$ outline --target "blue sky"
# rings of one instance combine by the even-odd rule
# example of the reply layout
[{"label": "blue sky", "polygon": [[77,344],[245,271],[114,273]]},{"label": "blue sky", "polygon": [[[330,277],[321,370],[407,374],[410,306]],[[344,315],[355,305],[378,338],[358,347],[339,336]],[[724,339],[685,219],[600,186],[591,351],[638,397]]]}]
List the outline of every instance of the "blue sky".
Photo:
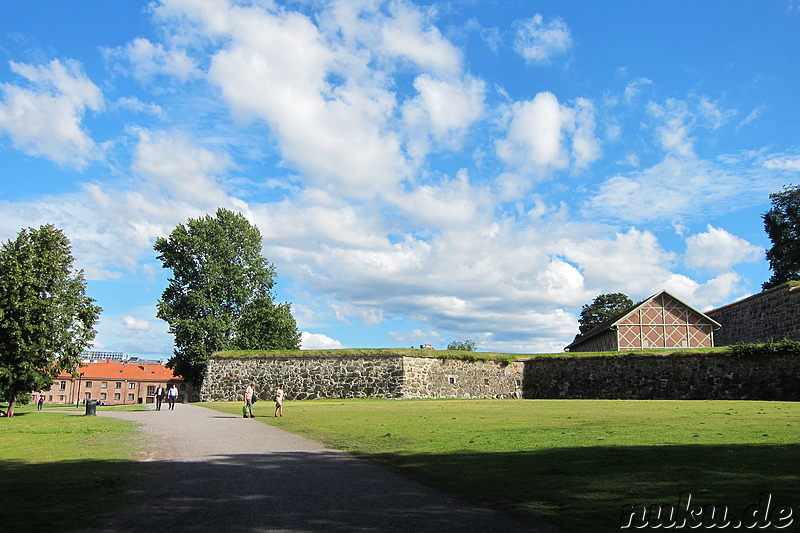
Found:
[{"label": "blue sky", "polygon": [[169,279],[152,248],[154,238],[167,235],[178,224],[224,207],[241,212],[262,231],[264,254],[278,269],[277,300],[291,302],[306,348],[445,346],[450,339],[474,339],[479,350],[525,353],[561,351],[575,336],[580,307],[602,292],[624,292],[637,301],[665,288],[703,311],[755,293],[769,276],[761,214],[769,208],[769,196],[800,177],[800,5],[797,1],[617,2],[429,2],[350,0],[323,2],[233,2],[226,0],[31,2],[12,0],[0,3],[0,240],[12,240],[21,229],[53,223],[70,237],[77,266],[85,271],[89,293],[103,308],[95,348],[156,357],[170,356],[173,342],[154,307]]}]

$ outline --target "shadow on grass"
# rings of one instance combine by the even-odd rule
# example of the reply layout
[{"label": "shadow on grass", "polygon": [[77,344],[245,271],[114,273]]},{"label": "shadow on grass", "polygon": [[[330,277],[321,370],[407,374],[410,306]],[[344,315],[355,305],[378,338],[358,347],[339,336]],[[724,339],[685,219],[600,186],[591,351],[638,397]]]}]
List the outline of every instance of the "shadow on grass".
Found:
[{"label": "shadow on grass", "polygon": [[65,461],[50,463],[27,464],[18,462],[0,461],[0,532],[45,531],[68,531],[75,530],[109,506],[124,499],[130,488],[135,485],[139,465],[132,461],[108,461],[88,460],[84,461]]},{"label": "shadow on grass", "polygon": [[685,446],[569,448],[521,453],[473,453],[370,456],[371,460],[463,498],[510,514],[523,524],[471,507],[464,511],[455,499],[443,503],[428,490],[398,476],[388,488],[383,473],[343,453],[285,453],[221,456],[210,462],[172,462],[78,461],[33,465],[0,462],[1,531],[52,531],[119,532],[156,530],[180,530],[196,532],[315,531],[481,532],[550,531],[544,524],[555,523],[561,533],[619,531],[621,509],[624,504],[677,504],[680,493],[690,492],[697,504],[726,504],[735,517],[751,504],[758,504],[760,492],[769,491],[778,503],[792,506],[796,523],[782,531],[790,531],[800,523],[800,445]]},{"label": "shadow on grass", "polygon": [[[450,497],[437,497],[435,492],[403,477],[392,474],[342,453],[300,453],[299,452],[218,456],[213,462],[159,461],[125,464],[94,461],[26,465],[21,468],[29,478],[41,481],[24,494],[25,504],[6,506],[0,531],[81,531],[87,533],[118,533],[136,531],[190,531],[197,533],[275,531],[330,532],[372,531],[377,532],[492,532],[517,533],[534,530],[496,513],[470,506]],[[122,489],[126,480],[135,482],[134,488],[119,492],[117,499],[98,501],[96,496],[110,484]],[[112,479],[96,476],[92,485],[82,486],[88,472],[121,468],[121,474]],[[65,492],[57,480],[66,477],[75,480]],[[17,465],[0,464],[0,477],[13,468]],[[62,520],[72,520],[68,528],[61,525]]]},{"label": "shadow on grass", "polygon": [[370,458],[381,464],[476,503],[505,512],[527,523],[549,522],[558,525],[562,532],[619,531],[622,505],[678,504],[680,493],[690,492],[693,503],[726,505],[735,517],[750,505],[759,503],[759,494],[765,491],[772,494],[776,504],[789,504],[794,510],[794,527],[782,531],[800,530],[800,445],[788,445],[690,445],[635,447],[589,447],[553,449],[520,453],[469,453],[398,456],[384,455]]}]

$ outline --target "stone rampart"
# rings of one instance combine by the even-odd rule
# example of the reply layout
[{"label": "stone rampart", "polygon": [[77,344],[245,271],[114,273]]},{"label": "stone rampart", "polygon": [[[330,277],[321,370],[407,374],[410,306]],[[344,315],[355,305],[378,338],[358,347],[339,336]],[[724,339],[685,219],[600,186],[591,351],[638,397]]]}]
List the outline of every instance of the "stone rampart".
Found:
[{"label": "stone rampart", "polygon": [[330,398],[521,398],[523,363],[502,364],[491,362],[471,362],[422,357],[394,356],[343,355],[334,357],[210,357],[202,389],[202,399],[206,401],[228,401],[241,399],[248,383],[255,382],[260,399],[269,399],[278,384],[284,383],[287,400]]},{"label": "stone rampart", "polygon": [[596,398],[631,399],[721,399],[800,400],[800,354],[742,356],[714,353],[679,353],[664,356],[629,354],[585,357],[565,356],[538,357],[508,364],[400,355],[387,356],[349,355],[322,357],[214,357],[210,359],[201,394],[202,400],[241,400],[246,385],[254,381],[261,400],[268,400],[279,383],[285,384],[287,400],[330,398],[449,398],[459,399],[522,398],[530,399],[545,398],[583,399]]},{"label": "stone rampart", "polygon": [[404,357],[404,375],[403,398],[458,398],[462,399],[479,398],[489,399],[522,398],[523,362],[513,362],[507,365],[491,362],[452,360],[454,359],[443,360],[432,358]]},{"label": "stone rampart", "polygon": [[542,398],[597,399],[745,399],[800,401],[800,354],[741,356],[725,354],[687,354],[660,356],[627,354],[615,356],[578,357],[552,357],[533,359],[525,362],[523,397],[527,399]]},{"label": "stone rampart", "polygon": [[248,357],[244,358],[218,357],[210,358],[202,389],[202,400],[240,400],[248,383],[254,382],[260,399],[269,399],[279,384],[285,384],[286,400],[297,400],[327,398],[397,398],[402,396],[403,357],[359,356],[355,357]]},{"label": "stone rampart", "polygon": [[785,284],[722,307],[704,313],[723,326],[714,333],[715,346],[725,346],[740,343],[759,343],[786,338],[800,341],[800,284]]}]

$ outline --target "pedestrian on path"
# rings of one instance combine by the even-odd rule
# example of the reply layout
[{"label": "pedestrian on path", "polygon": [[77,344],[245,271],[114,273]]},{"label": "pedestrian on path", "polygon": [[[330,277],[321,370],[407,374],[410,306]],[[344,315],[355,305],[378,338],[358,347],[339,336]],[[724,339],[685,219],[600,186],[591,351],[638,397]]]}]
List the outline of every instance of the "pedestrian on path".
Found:
[{"label": "pedestrian on path", "polygon": [[283,416],[283,410],[284,390],[284,386],[285,385],[281,384],[276,391],[274,399],[276,404],[275,411],[275,417]]},{"label": "pedestrian on path", "polygon": [[255,394],[255,383],[250,383],[246,388],[244,394],[244,400],[245,404],[243,410],[243,417],[248,419],[248,410],[250,418],[255,418],[252,407]]},{"label": "pedestrian on path", "polygon": [[44,400],[44,396],[40,396],[38,400],[37,409],[39,411],[41,411],[43,407]]},{"label": "pedestrian on path", "polygon": [[178,389],[174,383],[169,390],[167,396],[168,396],[169,410],[174,410],[174,406],[178,395]]},{"label": "pedestrian on path", "polygon": [[160,412],[166,390],[163,386],[159,385],[156,390],[155,394],[156,402],[156,410]]}]

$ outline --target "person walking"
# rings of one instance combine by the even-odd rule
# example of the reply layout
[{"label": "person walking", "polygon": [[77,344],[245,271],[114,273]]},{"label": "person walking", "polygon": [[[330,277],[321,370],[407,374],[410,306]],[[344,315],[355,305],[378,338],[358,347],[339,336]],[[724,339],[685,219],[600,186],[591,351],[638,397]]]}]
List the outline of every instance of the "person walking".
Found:
[{"label": "person walking", "polygon": [[167,395],[169,407],[169,410],[174,410],[174,406],[178,395],[178,389],[174,383],[168,391]]},{"label": "person walking", "polygon": [[40,411],[42,410],[44,401],[44,396],[40,396],[38,400],[37,406],[37,410]]},{"label": "person walking", "polygon": [[159,385],[155,391],[156,405],[156,410],[160,412],[166,390],[164,386]]},{"label": "person walking", "polygon": [[282,383],[276,391],[274,399],[276,404],[275,411],[275,417],[283,416],[284,387]]},{"label": "person walking", "polygon": [[243,417],[248,419],[248,410],[250,418],[255,418],[252,407],[255,394],[255,383],[250,383],[246,388],[244,394],[244,400],[245,404],[243,410]]}]

